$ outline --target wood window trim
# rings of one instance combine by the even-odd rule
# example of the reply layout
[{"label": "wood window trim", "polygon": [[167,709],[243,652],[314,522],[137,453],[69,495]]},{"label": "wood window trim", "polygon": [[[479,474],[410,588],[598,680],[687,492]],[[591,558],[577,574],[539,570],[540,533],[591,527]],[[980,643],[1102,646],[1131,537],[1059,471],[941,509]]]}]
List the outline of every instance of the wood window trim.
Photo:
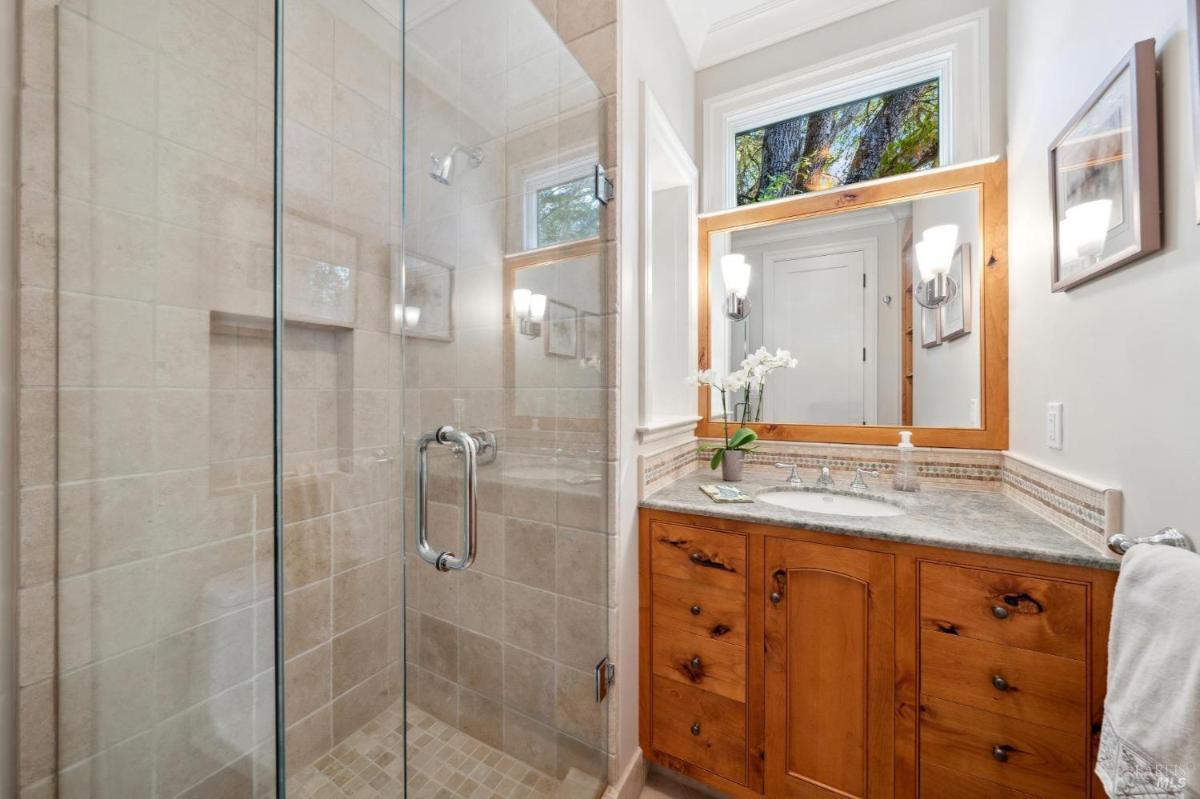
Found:
[{"label": "wood window trim", "polygon": [[[702,215],[699,222],[698,261],[698,369],[711,367],[710,266],[710,235],[817,217],[847,210],[869,208],[976,188],[980,191],[982,244],[984,253],[980,315],[981,325],[980,393],[982,401],[981,428],[957,428],[878,425],[845,425],[749,423],[762,440],[877,445],[895,445],[900,429],[911,429],[916,446],[997,450],[1007,449],[1009,438],[1008,359],[1008,305],[1007,163],[996,159],[914,173]],[[721,438],[724,425],[710,419],[709,387],[703,384],[698,391],[698,414],[702,417],[695,430],[699,438]]]}]

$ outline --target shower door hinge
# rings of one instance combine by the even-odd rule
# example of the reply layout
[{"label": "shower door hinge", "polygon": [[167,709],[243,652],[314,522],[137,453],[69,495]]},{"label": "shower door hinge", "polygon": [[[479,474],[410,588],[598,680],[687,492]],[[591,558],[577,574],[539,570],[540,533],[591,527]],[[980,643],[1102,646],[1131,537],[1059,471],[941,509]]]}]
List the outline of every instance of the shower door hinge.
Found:
[{"label": "shower door hinge", "polygon": [[603,205],[608,205],[613,198],[614,190],[614,186],[613,181],[607,178],[606,171],[602,165],[596,164],[594,174],[594,198]]},{"label": "shower door hinge", "polygon": [[607,696],[609,687],[615,682],[615,665],[611,664],[607,656],[595,666],[595,701],[598,703],[603,702]]}]

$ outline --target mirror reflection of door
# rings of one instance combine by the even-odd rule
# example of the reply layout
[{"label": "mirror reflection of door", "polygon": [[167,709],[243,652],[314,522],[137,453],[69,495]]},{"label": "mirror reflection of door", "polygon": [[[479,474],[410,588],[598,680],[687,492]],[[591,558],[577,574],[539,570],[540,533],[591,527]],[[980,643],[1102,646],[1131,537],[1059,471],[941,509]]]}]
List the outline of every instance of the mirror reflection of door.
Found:
[{"label": "mirror reflection of door", "polygon": [[869,349],[865,332],[867,274],[875,274],[875,252],[871,242],[865,241],[796,250],[763,253],[763,294],[770,299],[764,306],[763,339],[767,348],[787,347],[798,360],[798,368],[779,371],[773,376],[768,397],[772,417],[809,420],[814,423],[859,424],[874,422],[874,402],[865,403],[865,396],[873,391],[874,366],[867,362]]}]

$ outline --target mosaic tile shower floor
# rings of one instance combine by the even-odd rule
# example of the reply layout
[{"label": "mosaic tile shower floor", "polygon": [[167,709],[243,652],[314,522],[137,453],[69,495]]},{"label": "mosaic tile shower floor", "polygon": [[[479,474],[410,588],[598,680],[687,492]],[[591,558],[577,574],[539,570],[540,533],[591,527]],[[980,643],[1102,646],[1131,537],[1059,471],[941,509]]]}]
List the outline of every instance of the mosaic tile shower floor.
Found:
[{"label": "mosaic tile shower floor", "polygon": [[[408,710],[411,799],[538,799],[553,796],[560,785],[559,781],[461,732],[410,704]],[[404,796],[404,747],[402,703],[397,702],[325,755],[290,778],[288,795],[300,799],[399,799]]]}]

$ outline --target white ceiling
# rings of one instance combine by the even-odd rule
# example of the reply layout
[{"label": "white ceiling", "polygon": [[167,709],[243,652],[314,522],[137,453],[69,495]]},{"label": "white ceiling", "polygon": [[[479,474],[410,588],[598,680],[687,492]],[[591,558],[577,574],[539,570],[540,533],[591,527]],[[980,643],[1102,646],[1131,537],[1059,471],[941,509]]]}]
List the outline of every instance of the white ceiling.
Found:
[{"label": "white ceiling", "polygon": [[694,66],[699,70],[886,4],[895,0],[666,0]]}]

